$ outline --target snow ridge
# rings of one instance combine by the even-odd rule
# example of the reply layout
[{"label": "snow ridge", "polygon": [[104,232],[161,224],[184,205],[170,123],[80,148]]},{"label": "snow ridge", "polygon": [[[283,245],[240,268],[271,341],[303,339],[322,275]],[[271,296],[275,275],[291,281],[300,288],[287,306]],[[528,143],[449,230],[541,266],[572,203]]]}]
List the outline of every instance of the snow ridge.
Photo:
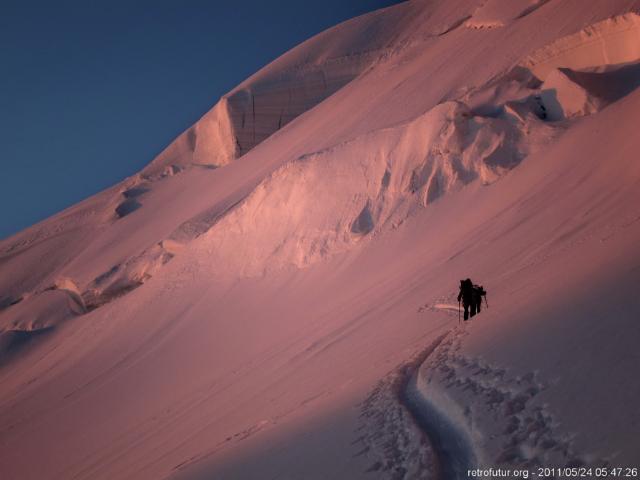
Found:
[{"label": "snow ridge", "polygon": [[[263,181],[236,207],[203,236],[202,244],[208,255],[218,257],[217,263],[229,263],[234,270],[250,276],[263,274],[265,270],[292,265],[299,268],[315,263],[334,254],[349,250],[365,239],[396,228],[418,210],[429,206],[442,197],[477,179],[486,185],[493,183],[519,164],[523,159],[556,136],[560,130],[542,121],[537,117],[534,105],[526,95],[523,100],[494,106],[490,115],[477,114],[461,101],[442,103],[412,121],[393,127],[371,132],[318,152],[306,154],[282,166]],[[279,222],[283,212],[287,212],[287,222]],[[527,90],[529,97],[535,92]]]},{"label": "snow ridge", "polygon": [[244,155],[299,116],[314,107],[349,83],[387,53],[398,40],[398,27],[415,6],[407,5],[387,12],[379,11],[350,20],[317,35],[281,56],[226,94],[197,122],[184,132],[142,171],[146,177],[155,178],[193,166],[221,167]]}]

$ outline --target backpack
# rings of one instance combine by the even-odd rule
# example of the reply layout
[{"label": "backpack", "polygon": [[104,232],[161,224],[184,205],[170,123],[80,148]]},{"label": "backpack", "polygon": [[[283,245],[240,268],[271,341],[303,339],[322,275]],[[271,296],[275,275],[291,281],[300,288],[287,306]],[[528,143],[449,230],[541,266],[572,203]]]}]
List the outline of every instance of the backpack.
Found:
[{"label": "backpack", "polygon": [[484,290],[483,286],[474,285],[473,288],[473,292],[478,295],[482,296],[486,296],[487,292]]}]

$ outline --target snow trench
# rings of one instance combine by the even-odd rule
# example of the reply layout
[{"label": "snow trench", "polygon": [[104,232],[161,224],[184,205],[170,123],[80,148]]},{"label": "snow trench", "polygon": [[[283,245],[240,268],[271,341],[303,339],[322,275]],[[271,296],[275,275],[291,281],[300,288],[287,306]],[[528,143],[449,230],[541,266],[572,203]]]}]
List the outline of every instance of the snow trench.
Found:
[{"label": "snow trench", "polygon": [[468,478],[467,471],[477,467],[476,453],[469,435],[460,424],[458,424],[423,394],[423,390],[420,386],[420,380],[418,371],[414,371],[400,395],[400,400],[412,415],[416,422],[429,438],[436,453],[441,469],[442,478],[449,480],[460,480]]},{"label": "snow trench", "polygon": [[440,478],[448,480],[467,479],[467,470],[477,467],[477,456],[470,435],[466,432],[462,423],[451,417],[424,394],[424,387],[421,383],[419,371],[429,357],[450,334],[446,334],[435,340],[432,344],[389,375],[378,384],[364,403],[361,416],[367,420],[362,428],[368,433],[359,438],[366,444],[364,452],[371,452],[379,458],[368,470],[373,471],[386,471],[392,479],[427,479]]},{"label": "snow trench", "polygon": [[467,479],[467,470],[488,467],[531,469],[548,465],[569,467],[609,465],[609,461],[592,452],[582,452],[577,450],[572,432],[565,431],[547,404],[541,401],[540,394],[548,388],[535,371],[515,373],[481,359],[464,355],[460,341],[468,333],[464,326],[454,328],[381,380],[362,404],[363,434],[359,439],[365,446],[363,452],[375,459],[369,470],[385,472],[388,478],[401,480],[438,478],[448,480]]}]

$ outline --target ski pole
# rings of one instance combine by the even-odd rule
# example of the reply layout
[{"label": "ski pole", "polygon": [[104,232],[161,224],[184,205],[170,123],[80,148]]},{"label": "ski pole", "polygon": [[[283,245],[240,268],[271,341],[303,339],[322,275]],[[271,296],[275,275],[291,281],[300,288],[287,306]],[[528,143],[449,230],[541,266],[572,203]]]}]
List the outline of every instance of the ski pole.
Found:
[{"label": "ski pole", "polygon": [[489,307],[486,295],[484,297],[486,306],[487,306],[488,309]]},{"label": "ski pole", "polygon": [[459,314],[458,316],[459,320],[459,324],[461,323],[460,314],[460,299],[459,301],[459,305],[458,314]]}]

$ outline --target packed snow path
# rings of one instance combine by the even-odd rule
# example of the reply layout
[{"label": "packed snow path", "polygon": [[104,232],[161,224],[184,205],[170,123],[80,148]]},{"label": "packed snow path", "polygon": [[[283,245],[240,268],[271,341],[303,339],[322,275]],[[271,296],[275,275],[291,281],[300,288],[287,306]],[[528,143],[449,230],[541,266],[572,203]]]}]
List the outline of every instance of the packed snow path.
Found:
[{"label": "packed snow path", "polygon": [[[359,438],[365,445],[362,453],[372,453],[377,460],[368,470],[383,473],[385,479],[466,479],[468,470],[493,466],[530,469],[551,464],[569,467],[592,463],[606,465],[608,460],[587,454],[576,445],[571,434],[560,430],[556,415],[538,396],[548,388],[534,371],[517,373],[481,359],[461,354],[461,343],[472,325],[465,323],[440,336],[410,360],[392,371],[376,386],[362,406],[366,434]],[[453,313],[445,310],[446,314],[453,317]]]},{"label": "packed snow path", "polygon": [[443,336],[423,352],[420,356],[422,361],[411,363],[404,387],[400,392],[399,400],[409,411],[418,425],[425,433],[429,439],[434,449],[442,478],[449,480],[468,479],[467,470],[477,467],[477,461],[471,440],[463,428],[424,396],[419,385],[419,369],[429,356],[447,336]]},{"label": "packed snow path", "polygon": [[367,432],[360,438],[365,445],[363,452],[371,452],[380,459],[371,466],[369,471],[384,471],[391,479],[428,479],[439,478],[450,480],[467,478],[466,471],[477,466],[476,454],[470,437],[464,429],[465,423],[451,417],[425,395],[425,388],[420,381],[420,372],[425,363],[442,342],[451,336],[451,332],[441,336],[407,362],[392,372],[376,386],[363,404],[362,416],[367,419],[365,425]]}]

